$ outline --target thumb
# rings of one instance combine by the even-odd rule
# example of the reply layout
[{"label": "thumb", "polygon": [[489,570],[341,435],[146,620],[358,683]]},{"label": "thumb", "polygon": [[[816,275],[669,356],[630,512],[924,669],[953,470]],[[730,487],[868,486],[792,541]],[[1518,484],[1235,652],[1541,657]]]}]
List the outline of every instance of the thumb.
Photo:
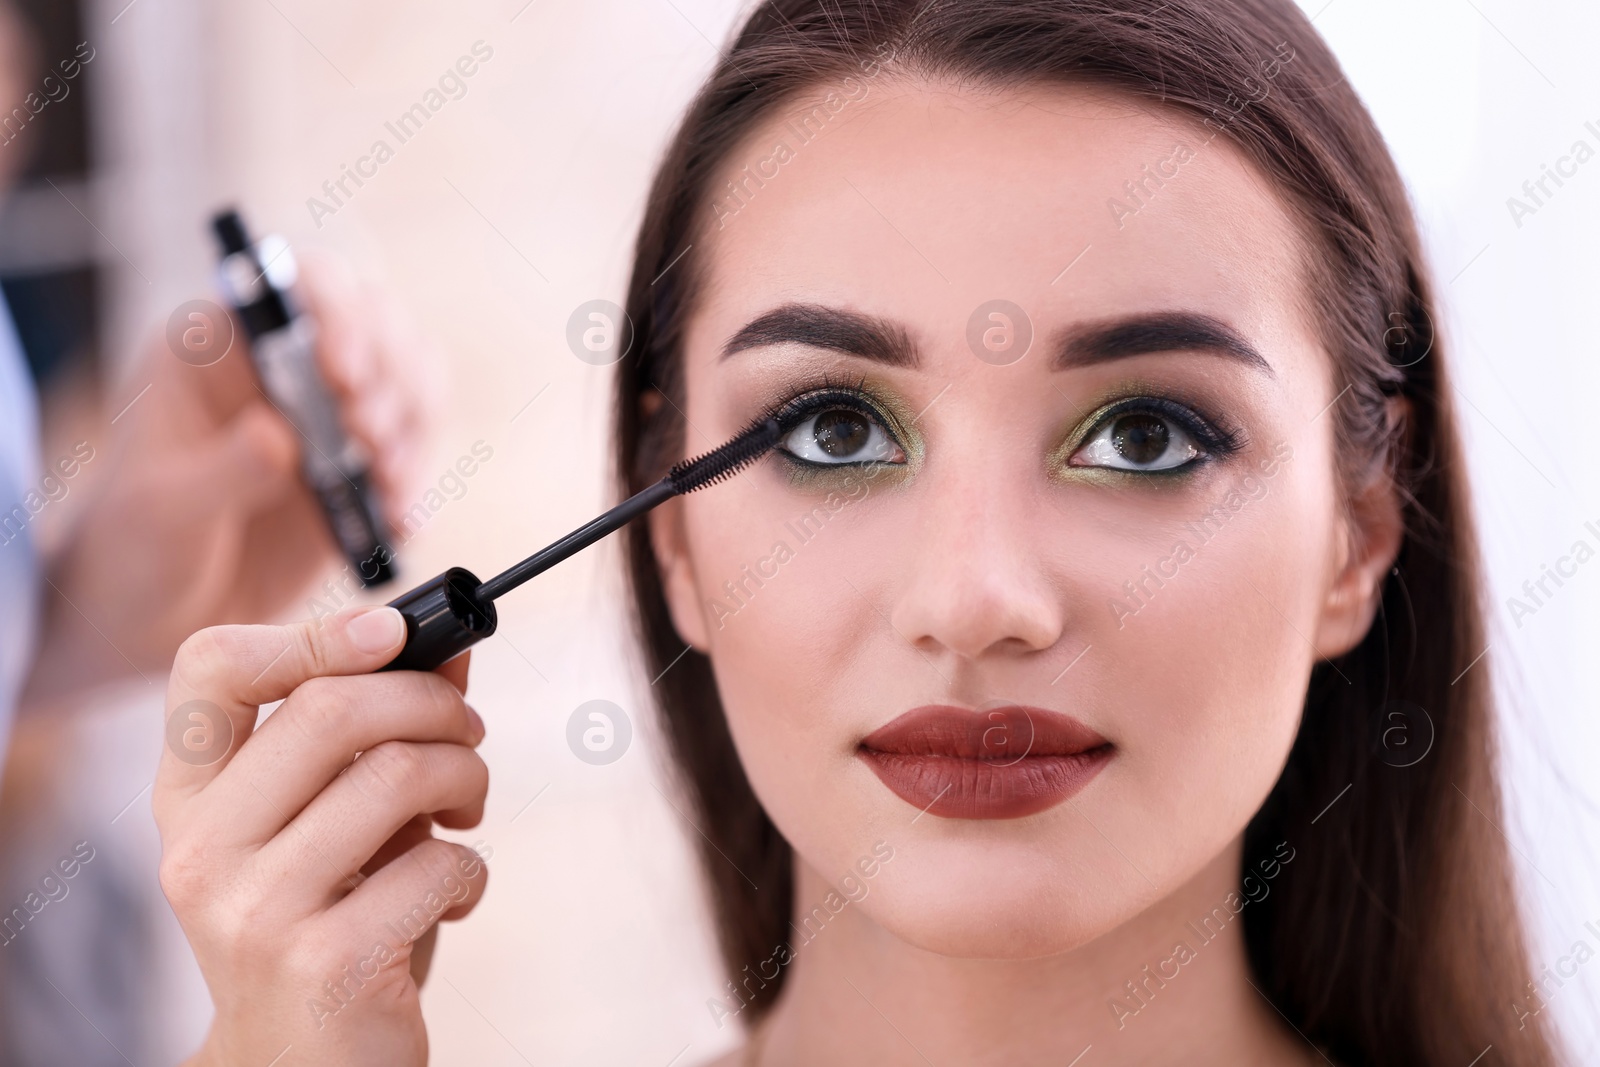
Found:
[{"label": "thumb", "polygon": [[190,761],[171,745],[163,755],[158,788],[163,792],[191,793],[213,779],[253,730],[259,705],[283,699],[310,678],[371,673],[394,659],[405,643],[407,628],[403,616],[391,606],[349,609],[329,618],[319,618],[282,625],[223,625],[200,630],[179,647],[168,682],[166,713],[168,719],[196,705],[227,721],[220,752],[208,752],[209,760]]}]

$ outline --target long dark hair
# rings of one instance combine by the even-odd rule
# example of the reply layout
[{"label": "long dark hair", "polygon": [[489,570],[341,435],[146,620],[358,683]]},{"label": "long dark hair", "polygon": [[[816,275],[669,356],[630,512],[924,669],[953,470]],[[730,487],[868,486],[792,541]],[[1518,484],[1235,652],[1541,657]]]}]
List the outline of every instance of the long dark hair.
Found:
[{"label": "long dark hair", "polygon": [[[1406,535],[1395,567],[1385,582],[1379,619],[1355,650],[1313,669],[1298,736],[1280,779],[1246,832],[1246,857],[1264,855],[1280,840],[1296,848],[1293,873],[1244,913],[1249,961],[1259,988],[1303,1035],[1348,1063],[1462,1067],[1493,1046],[1495,1063],[1542,1067],[1556,1062],[1552,1039],[1523,986],[1531,972],[1500,817],[1480,570],[1458,437],[1426,269],[1404,187],[1378,132],[1326,46],[1290,0],[770,0],[756,8],[692,104],[659,166],[638,237],[626,308],[635,329],[634,354],[620,364],[615,393],[618,472],[627,492],[639,491],[685,453],[681,340],[703,270],[693,247],[723,191],[710,185],[738,141],[799,93],[881,68],[1002,86],[1041,82],[1092,84],[1151,101],[1228,139],[1286,198],[1317,252],[1310,300],[1335,372],[1338,475],[1351,501],[1376,477],[1394,477],[1403,501]],[[713,892],[723,956],[731,976],[768,957],[786,937],[792,903],[792,850],[754,797],[727,727],[708,659],[685,648],[670,619],[648,535],[636,525],[627,540],[640,632],[672,751],[704,832],[703,867]],[[781,987],[782,975],[751,994],[749,1017],[759,1018]],[[647,414],[642,400],[653,390],[667,397]]]}]

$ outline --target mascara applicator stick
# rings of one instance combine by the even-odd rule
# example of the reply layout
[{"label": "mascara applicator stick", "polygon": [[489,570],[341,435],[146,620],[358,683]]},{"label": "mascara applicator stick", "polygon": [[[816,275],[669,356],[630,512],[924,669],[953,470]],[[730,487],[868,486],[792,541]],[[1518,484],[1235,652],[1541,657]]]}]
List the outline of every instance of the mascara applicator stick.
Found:
[{"label": "mascara applicator stick", "polygon": [[453,568],[390,602],[406,619],[407,641],[400,654],[381,670],[432,670],[493,633],[498,623],[494,600],[670,499],[724,480],[774,447],[782,435],[778,420],[768,416],[710,453],[674,466],[666,476],[595,519],[500,574],[482,582],[465,568]]},{"label": "mascara applicator stick", "polygon": [[557,563],[571,556],[613,532],[677,494],[668,475],[595,519],[503,572],[483,582],[476,590],[477,597],[484,600],[494,600]]}]

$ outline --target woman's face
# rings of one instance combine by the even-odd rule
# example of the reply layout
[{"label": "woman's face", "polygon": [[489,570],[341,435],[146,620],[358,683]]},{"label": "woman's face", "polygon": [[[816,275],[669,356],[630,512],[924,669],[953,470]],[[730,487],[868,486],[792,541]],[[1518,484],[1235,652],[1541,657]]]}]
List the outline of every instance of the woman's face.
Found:
[{"label": "woman's face", "polygon": [[1307,311],[1307,246],[1272,190],[1222,140],[1174,119],[1086,89],[952,90],[881,76],[820,87],[753,134],[731,158],[699,244],[706,280],[686,338],[687,452],[710,449],[776,404],[825,390],[775,454],[728,483],[673,503],[652,521],[677,629],[710,657],[734,739],[756,793],[801,860],[894,934],[925,948],[962,956],[1032,956],[1078,946],[1175,891],[1228,849],[1267,795],[1288,756],[1312,664],[1350,648],[1371,621],[1374,583],[1385,567],[1347,522],[1335,471],[1332,368]]}]

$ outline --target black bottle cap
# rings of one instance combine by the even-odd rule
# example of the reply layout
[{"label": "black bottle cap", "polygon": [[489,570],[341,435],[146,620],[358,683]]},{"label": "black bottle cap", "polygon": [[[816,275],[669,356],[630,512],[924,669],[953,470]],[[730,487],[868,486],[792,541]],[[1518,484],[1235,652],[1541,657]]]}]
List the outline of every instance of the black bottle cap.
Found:
[{"label": "black bottle cap", "polygon": [[249,248],[250,242],[240,214],[234,208],[217,213],[212,220],[212,227],[224,250],[224,254],[232,254],[245,251]]},{"label": "black bottle cap", "polygon": [[252,340],[289,324],[299,311],[290,293],[275,286],[251,239],[240,214],[236,209],[230,208],[213,215],[211,226],[222,250],[224,263],[232,256],[244,253],[252,267],[247,273],[253,276],[248,283],[229,293],[229,299],[247,334]]},{"label": "black bottle cap", "polygon": [[406,621],[407,637],[405,646],[397,658],[381,669],[431,671],[493,633],[497,625],[497,614],[492,601],[477,597],[480,580],[465,568],[450,569],[388,603],[400,611]]},{"label": "black bottle cap", "polygon": [[372,588],[383,585],[392,580],[396,575],[392,560],[392,555],[387,546],[380,543],[371,555],[356,564],[358,579],[363,588]]}]

